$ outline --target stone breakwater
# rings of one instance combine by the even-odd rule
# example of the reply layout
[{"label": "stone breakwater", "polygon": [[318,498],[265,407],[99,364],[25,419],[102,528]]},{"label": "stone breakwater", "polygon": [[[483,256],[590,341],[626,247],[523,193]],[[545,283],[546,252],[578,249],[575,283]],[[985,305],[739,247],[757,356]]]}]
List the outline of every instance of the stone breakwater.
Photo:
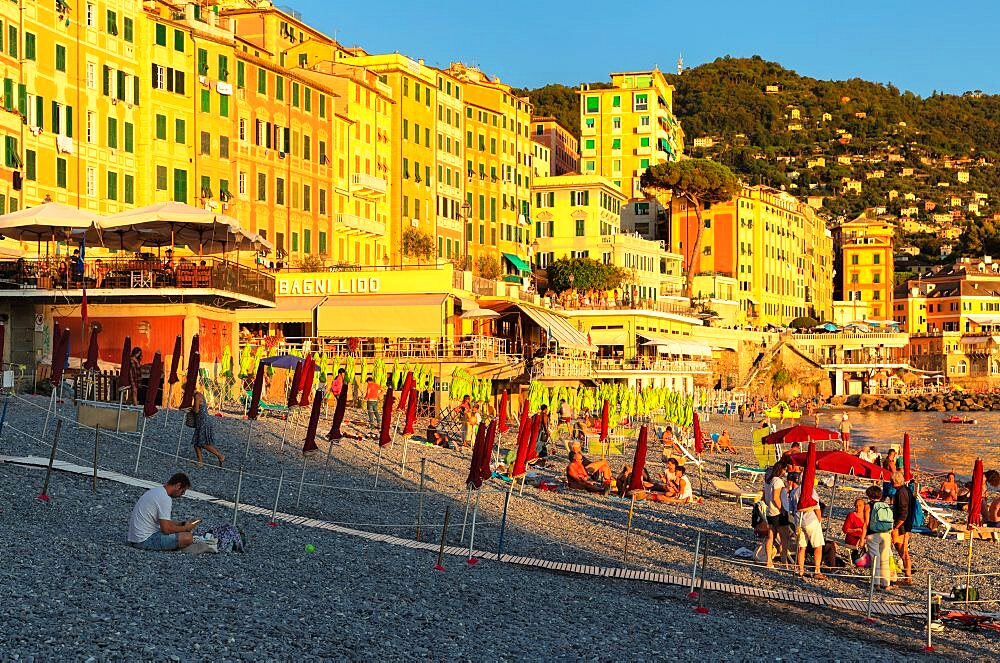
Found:
[{"label": "stone breakwater", "polygon": [[896,412],[901,411],[930,411],[934,412],[957,411],[985,411],[1000,410],[1000,393],[982,393],[953,392],[945,393],[914,395],[860,395],[855,403],[851,403],[852,398],[847,400],[846,405],[856,404],[858,408],[863,410]]}]

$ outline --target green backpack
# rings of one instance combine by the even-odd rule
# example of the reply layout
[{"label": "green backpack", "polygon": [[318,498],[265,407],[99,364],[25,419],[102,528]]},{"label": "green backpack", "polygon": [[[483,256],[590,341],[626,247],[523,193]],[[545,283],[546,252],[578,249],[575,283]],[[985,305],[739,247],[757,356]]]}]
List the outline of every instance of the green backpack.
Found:
[{"label": "green backpack", "polygon": [[870,520],[870,528],[872,532],[879,533],[885,533],[893,530],[894,521],[892,509],[886,502],[878,502],[873,505]]}]

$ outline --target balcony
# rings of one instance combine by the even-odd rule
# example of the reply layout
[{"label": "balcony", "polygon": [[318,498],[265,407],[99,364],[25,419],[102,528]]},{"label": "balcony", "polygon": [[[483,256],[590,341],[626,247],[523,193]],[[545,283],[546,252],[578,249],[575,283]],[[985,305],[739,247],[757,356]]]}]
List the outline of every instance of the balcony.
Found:
[{"label": "balcony", "polygon": [[364,173],[356,173],[351,176],[351,192],[362,198],[374,199],[385,197],[387,190],[387,183],[384,179]]},{"label": "balcony", "polygon": [[586,136],[591,136],[596,135],[596,127],[590,127],[584,126],[581,130],[581,135]]},{"label": "balcony", "polygon": [[642,125],[634,127],[634,134],[650,134],[652,131],[652,125],[647,125],[643,126]]},{"label": "balcony", "polygon": [[506,339],[481,335],[464,335],[457,338],[424,338],[384,340],[380,338],[362,338],[350,341],[345,339],[339,340],[309,338],[287,338],[277,346],[277,354],[288,354],[292,352],[318,352],[330,358],[349,356],[374,359],[391,360],[397,359],[473,361],[487,363],[512,363],[516,358],[509,354]]},{"label": "balcony", "polygon": [[384,236],[386,232],[384,223],[359,216],[345,213],[338,213],[336,218],[338,225],[345,227],[351,231],[353,231],[375,235]]},{"label": "balcony", "polygon": [[652,151],[651,146],[643,146],[635,148],[635,156],[647,156],[651,155]]},{"label": "balcony", "polygon": [[590,358],[576,357],[570,357],[555,355],[535,360],[532,366],[531,375],[532,379],[547,378],[593,378],[593,363]]},{"label": "balcony", "polygon": [[647,373],[668,373],[689,375],[706,373],[710,372],[706,361],[676,361],[660,359],[652,359],[641,357],[630,359],[596,359],[594,365],[594,369],[599,377],[608,373],[638,372]]},{"label": "balcony", "polygon": [[67,259],[22,259],[0,262],[0,297],[31,299],[71,299],[82,296],[82,289],[86,288],[90,303],[107,301],[164,302],[180,297],[192,301],[221,302],[237,309],[242,303],[263,306],[273,305],[275,301],[275,281],[272,275],[224,259],[195,257],[165,269],[163,260],[153,259],[113,258],[86,259],[82,274],[77,274]]}]

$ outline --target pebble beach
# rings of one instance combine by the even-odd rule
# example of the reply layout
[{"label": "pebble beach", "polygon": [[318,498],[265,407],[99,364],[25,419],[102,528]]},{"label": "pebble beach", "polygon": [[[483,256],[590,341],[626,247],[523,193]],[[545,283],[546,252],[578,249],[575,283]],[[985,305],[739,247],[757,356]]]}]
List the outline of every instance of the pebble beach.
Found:
[{"label": "pebble beach", "polygon": [[[471,566],[460,557],[446,556],[444,573],[433,571],[434,554],[301,526],[268,527],[266,518],[241,514],[238,522],[250,544],[245,554],[193,555],[140,552],[124,545],[125,523],[142,490],[102,479],[93,494],[89,477],[56,472],[51,479],[48,504],[35,499],[44,478],[43,470],[0,463],[0,548],[3,552],[0,580],[6,594],[0,659],[83,660],[481,659],[758,660],[764,656],[786,660],[899,660],[923,657],[923,622],[914,618],[888,618],[871,627],[857,613],[707,593],[708,615],[698,615],[682,587],[557,573],[488,561]],[[149,419],[136,472],[137,435],[101,433],[98,466],[147,480],[162,481],[175,471],[189,472],[194,490],[232,500],[239,486],[240,502],[270,508],[278,497],[278,509],[367,531],[415,538],[419,519],[422,540],[439,541],[446,507],[450,510],[447,543],[469,545],[471,514],[466,519],[468,454],[410,442],[404,469],[400,441],[384,451],[376,489],[377,444],[369,438],[327,447],[328,420],[320,422],[319,450],[302,458],[305,412],[291,422],[265,417],[255,423],[244,459],[249,423],[234,412],[214,419],[216,441],[227,457],[225,466],[192,467],[191,434],[176,411]],[[704,481],[706,499],[700,504],[637,503],[625,557],[624,544],[630,501],[580,493],[514,489],[508,508],[503,552],[559,561],[690,574],[697,534],[710,541],[708,580],[829,596],[867,598],[867,574],[852,568],[824,581],[804,580],[788,570],[768,571],[733,555],[739,547],[755,548],[748,511],[714,493],[710,480],[721,477],[723,458],[709,455],[702,476],[689,467],[696,495]],[[897,586],[889,599],[918,606],[926,600],[926,573],[933,573],[935,591],[947,592],[967,566],[968,542],[913,536],[914,587]],[[10,401],[0,456],[48,456],[54,425],[41,438],[47,399],[18,396]],[[1000,636],[949,628],[935,636],[936,654],[986,660],[1000,657]],[[474,548],[496,552],[507,484],[494,478],[480,495]],[[86,466],[93,462],[95,433],[70,421],[64,421],[56,458]],[[204,518],[207,525],[230,521],[233,511],[182,498],[174,503],[175,519]],[[977,540],[972,548],[974,573],[998,573],[998,543]],[[753,425],[713,417],[706,430],[728,428],[738,446],[747,444]],[[843,493],[829,533],[834,540],[854,494]],[[559,478],[565,473],[564,451],[534,478]],[[662,469],[660,450],[649,452],[650,471]],[[980,586],[984,598],[998,598],[995,587]],[[632,458],[612,457],[614,472]],[[71,402],[59,411],[72,420]]]}]

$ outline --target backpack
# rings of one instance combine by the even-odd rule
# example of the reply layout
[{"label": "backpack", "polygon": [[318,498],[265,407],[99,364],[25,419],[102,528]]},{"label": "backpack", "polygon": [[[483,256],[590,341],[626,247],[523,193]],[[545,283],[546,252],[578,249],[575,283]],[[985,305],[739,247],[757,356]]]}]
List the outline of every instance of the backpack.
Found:
[{"label": "backpack", "polygon": [[894,520],[892,510],[890,506],[884,502],[878,502],[873,505],[870,520],[870,528],[873,533],[885,533],[893,530]]},{"label": "backpack", "polygon": [[751,524],[755,534],[759,537],[766,536],[769,530],[766,519],[767,507],[763,500],[757,500],[754,504],[751,516]]},{"label": "backpack", "polygon": [[919,527],[923,527],[925,522],[925,515],[922,507],[920,501],[916,499],[915,492],[911,486],[907,486],[911,498],[909,516],[907,520],[907,525],[909,529]]}]

